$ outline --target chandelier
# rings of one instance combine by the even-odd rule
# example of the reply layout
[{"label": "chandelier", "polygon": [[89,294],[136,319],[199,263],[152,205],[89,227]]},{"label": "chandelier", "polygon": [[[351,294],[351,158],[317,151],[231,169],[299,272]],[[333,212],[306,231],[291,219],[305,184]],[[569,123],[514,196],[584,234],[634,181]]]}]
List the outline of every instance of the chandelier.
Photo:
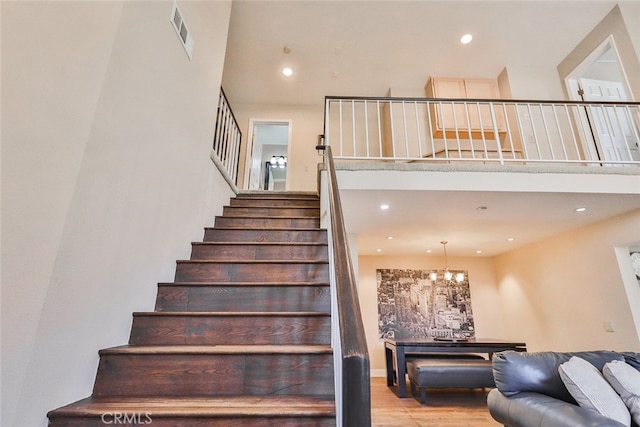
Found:
[{"label": "chandelier", "polygon": [[[440,242],[443,246],[444,255],[445,261],[445,266],[442,272],[442,276],[446,282],[452,282],[455,275],[455,280],[458,284],[465,280],[464,272],[460,272],[454,273],[449,270],[448,263],[446,248],[448,241],[442,241]],[[432,271],[429,275],[429,279],[435,282],[438,277],[438,271]]]}]

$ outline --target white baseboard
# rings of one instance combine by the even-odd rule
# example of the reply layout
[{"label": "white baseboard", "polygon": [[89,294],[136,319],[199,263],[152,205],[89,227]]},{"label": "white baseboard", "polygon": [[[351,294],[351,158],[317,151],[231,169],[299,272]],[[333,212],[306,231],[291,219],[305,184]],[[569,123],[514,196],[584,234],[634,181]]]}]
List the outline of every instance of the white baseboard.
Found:
[{"label": "white baseboard", "polygon": [[370,372],[370,376],[373,377],[386,377],[386,370],[384,369],[371,369]]}]

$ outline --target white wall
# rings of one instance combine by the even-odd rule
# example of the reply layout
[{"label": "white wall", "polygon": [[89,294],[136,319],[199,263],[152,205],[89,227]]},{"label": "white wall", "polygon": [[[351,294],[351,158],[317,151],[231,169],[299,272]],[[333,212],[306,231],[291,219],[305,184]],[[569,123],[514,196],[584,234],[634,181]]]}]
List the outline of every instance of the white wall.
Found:
[{"label": "white wall", "polygon": [[91,394],[100,348],[127,343],[132,312],[153,309],[157,282],[173,279],[176,259],[188,257],[191,240],[201,240],[203,229],[233,194],[209,158],[231,6],[229,1],[178,3],[195,41],[194,60],[190,63],[169,20],[173,2],[126,2],[2,2],[2,380],[2,426],[46,426],[46,411]]},{"label": "white wall", "polygon": [[624,19],[625,25],[635,50],[636,57],[640,58],[640,3],[635,1],[625,1],[618,4]]},{"label": "white wall", "polygon": [[640,98],[640,62],[638,54],[640,50],[640,33],[634,26],[640,24],[638,16],[640,12],[640,6],[630,4],[630,2],[622,2],[611,11],[567,56],[558,66],[558,74],[562,81],[597,48],[611,35],[613,35],[623,67],[625,70],[630,88],[635,99]]},{"label": "white wall", "polygon": [[[384,352],[384,342],[378,338],[378,317],[376,269],[421,269],[425,270],[440,269],[444,266],[444,258],[439,256],[379,256],[360,256],[358,260],[358,290],[373,375],[383,375],[385,369]],[[486,257],[470,258],[463,258],[449,257],[448,264],[451,269],[462,269],[468,271],[472,300],[472,307],[476,332],[476,336],[484,338],[506,338],[506,332],[505,319],[500,305],[496,304],[500,297],[491,259]]]},{"label": "white wall", "polygon": [[[562,351],[575,350],[602,349],[640,351],[640,338],[633,319],[632,310],[640,310],[640,288],[633,294],[627,295],[616,256],[616,247],[632,245],[640,239],[640,210],[626,214],[541,241],[504,254],[495,258],[496,274],[499,285],[502,304],[506,319],[507,338],[527,341],[529,351],[554,350]],[[604,321],[612,321],[616,332],[606,332],[603,325]]]}]

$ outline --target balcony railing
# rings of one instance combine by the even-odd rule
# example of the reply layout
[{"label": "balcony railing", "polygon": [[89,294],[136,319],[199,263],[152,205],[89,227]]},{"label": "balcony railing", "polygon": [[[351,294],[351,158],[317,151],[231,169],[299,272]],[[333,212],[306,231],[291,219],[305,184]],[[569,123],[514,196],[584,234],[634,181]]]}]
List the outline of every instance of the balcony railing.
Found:
[{"label": "balcony railing", "polygon": [[220,87],[220,92],[217,113],[211,157],[227,180],[233,186],[237,185],[237,180],[241,139],[242,135],[235,117],[223,90]]},{"label": "balcony railing", "polygon": [[335,158],[341,160],[379,160],[415,162],[419,161],[452,163],[517,164],[551,163],[560,164],[618,166],[640,166],[640,103],[503,100],[351,97],[327,97],[325,101],[325,143],[332,146]]}]

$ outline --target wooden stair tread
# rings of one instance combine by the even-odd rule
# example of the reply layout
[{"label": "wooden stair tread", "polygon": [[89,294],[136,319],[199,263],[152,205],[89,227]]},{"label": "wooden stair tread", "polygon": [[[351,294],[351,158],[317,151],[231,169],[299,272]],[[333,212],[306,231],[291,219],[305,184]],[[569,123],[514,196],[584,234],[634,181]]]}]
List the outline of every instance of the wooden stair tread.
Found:
[{"label": "wooden stair tread", "polygon": [[318,193],[311,191],[276,191],[268,190],[270,191],[258,190],[244,190],[237,193],[236,197],[239,198],[255,197],[262,198],[285,198],[285,199],[301,197],[302,198],[306,198],[319,199]]},{"label": "wooden stair tread", "polygon": [[253,246],[257,245],[262,246],[323,246],[328,246],[328,243],[324,242],[275,242],[253,241],[240,242],[236,241],[199,241],[197,242],[192,242],[192,245],[209,245],[213,246],[218,245],[222,246],[225,245],[236,246],[249,245]]},{"label": "wooden stair tread", "polygon": [[265,286],[269,287],[276,286],[299,287],[310,286],[317,286],[324,287],[329,286],[329,282],[227,282],[190,282],[187,281],[183,282],[166,282],[158,283],[158,286],[180,286],[209,287],[207,286],[216,287],[226,286],[251,287],[260,287]]},{"label": "wooden stair tread", "polygon": [[173,316],[194,317],[221,317],[225,316],[242,317],[255,317],[259,316],[268,317],[323,317],[332,315],[328,312],[311,312],[307,311],[303,312],[297,312],[293,311],[289,312],[275,311],[247,312],[240,311],[212,312],[191,312],[165,311],[161,312],[155,311],[153,312],[134,312],[132,316],[146,316],[169,317]]},{"label": "wooden stair tread", "polygon": [[252,226],[251,228],[243,227],[217,226],[212,227],[205,227],[205,231],[208,230],[230,230],[253,231],[289,231],[293,232],[316,231],[326,231],[326,228],[314,227],[297,228],[291,227],[268,227],[270,226],[262,227]]},{"label": "wooden stair tread", "polygon": [[303,259],[291,260],[286,259],[284,260],[273,260],[237,259],[228,260],[228,259],[215,260],[203,259],[202,260],[196,259],[190,259],[188,260],[177,260],[177,263],[182,264],[328,264],[328,260],[307,260]]},{"label": "wooden stair tread", "polygon": [[63,416],[100,416],[107,412],[148,412],[153,416],[159,417],[176,416],[194,416],[209,417],[234,415],[239,416],[276,416],[280,415],[321,416],[328,416],[335,415],[335,404],[332,396],[321,397],[303,396],[238,396],[203,398],[181,398],[165,397],[159,398],[129,397],[107,398],[87,398],[52,411],[48,415]]},{"label": "wooden stair tread", "polygon": [[176,354],[183,355],[187,354],[194,355],[217,355],[224,354],[229,355],[236,354],[332,354],[332,350],[330,346],[326,345],[204,345],[200,346],[186,345],[170,345],[138,346],[124,345],[100,350],[99,355],[147,355]]},{"label": "wooden stair tread", "polygon": [[315,216],[302,216],[298,215],[276,216],[261,215],[257,216],[246,215],[234,214],[227,214],[225,215],[219,215],[214,218],[238,218],[255,220],[268,219],[310,219],[317,220],[321,217],[319,215]]}]

